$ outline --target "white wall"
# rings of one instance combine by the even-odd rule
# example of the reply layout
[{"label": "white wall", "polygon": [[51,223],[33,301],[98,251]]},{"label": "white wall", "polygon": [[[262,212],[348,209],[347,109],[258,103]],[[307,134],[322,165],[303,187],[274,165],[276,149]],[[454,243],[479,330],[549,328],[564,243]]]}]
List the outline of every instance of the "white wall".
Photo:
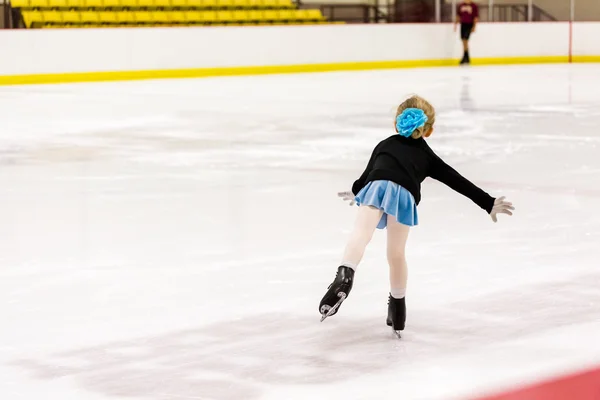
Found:
[{"label": "white wall", "polygon": [[473,55],[480,58],[522,57],[567,56],[569,51],[569,23],[563,23],[496,23],[488,24],[482,23],[477,25],[477,31],[472,37]]},{"label": "white wall", "polygon": [[573,29],[573,54],[580,56],[600,56],[600,22],[583,22],[574,24]]},{"label": "white wall", "polygon": [[[460,58],[462,50],[460,42],[450,24],[375,24],[363,25],[284,26],[140,29],[72,30],[0,30],[0,75],[19,75],[53,73],[181,69],[245,66],[263,66],[332,63],[367,61],[429,60]],[[473,56],[481,58],[528,57],[539,56],[567,56],[569,48],[569,23],[507,24],[479,24],[472,42]],[[574,55],[600,55],[600,23],[582,23],[574,26]]]}]

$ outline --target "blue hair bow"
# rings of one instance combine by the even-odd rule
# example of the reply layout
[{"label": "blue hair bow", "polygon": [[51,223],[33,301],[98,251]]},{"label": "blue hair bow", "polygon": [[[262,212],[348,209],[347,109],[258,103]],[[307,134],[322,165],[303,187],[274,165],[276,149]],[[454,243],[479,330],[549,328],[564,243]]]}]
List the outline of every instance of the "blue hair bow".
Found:
[{"label": "blue hair bow", "polygon": [[410,137],[414,131],[418,128],[423,127],[428,120],[427,116],[423,110],[415,108],[406,108],[401,114],[397,116],[396,121],[396,128],[399,134],[405,137]]}]

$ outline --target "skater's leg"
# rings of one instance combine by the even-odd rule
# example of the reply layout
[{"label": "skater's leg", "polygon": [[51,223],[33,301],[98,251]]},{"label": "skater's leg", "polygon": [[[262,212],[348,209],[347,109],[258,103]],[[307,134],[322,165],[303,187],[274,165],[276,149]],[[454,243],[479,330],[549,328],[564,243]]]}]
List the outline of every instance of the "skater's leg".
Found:
[{"label": "skater's leg", "polygon": [[409,226],[401,224],[397,221],[395,217],[388,215],[387,224],[387,255],[390,271],[390,292],[393,298],[404,298],[406,290],[408,273],[405,253],[405,249],[409,232]]},{"label": "skater's leg", "polygon": [[336,314],[343,301],[348,297],[353,286],[354,272],[362,258],[366,247],[370,241],[375,230],[383,214],[381,210],[367,206],[361,206],[358,211],[356,222],[347,244],[342,263],[338,270],[335,278],[319,305],[319,311],[322,316],[321,321],[328,317]]},{"label": "skater's leg", "polygon": [[360,206],[354,227],[346,246],[341,265],[349,267],[355,270],[363,257],[366,247],[370,241],[377,226],[383,214],[383,211],[373,207],[367,206]]},{"label": "skater's leg", "polygon": [[405,298],[406,292],[408,274],[405,253],[405,249],[409,231],[409,227],[405,225],[398,223],[394,216],[388,216],[387,223],[387,254],[390,271],[390,296],[388,300],[388,308],[387,325],[392,326],[397,336],[400,337],[400,332],[404,330],[406,318],[406,302]]}]

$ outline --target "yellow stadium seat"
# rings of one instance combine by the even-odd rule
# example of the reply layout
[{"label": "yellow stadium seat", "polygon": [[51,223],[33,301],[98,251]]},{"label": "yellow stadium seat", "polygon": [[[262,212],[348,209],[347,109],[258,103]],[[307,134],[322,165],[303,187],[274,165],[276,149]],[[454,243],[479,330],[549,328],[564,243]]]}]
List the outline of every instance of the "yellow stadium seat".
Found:
[{"label": "yellow stadium seat", "polygon": [[231,7],[237,9],[250,8],[250,1],[248,0],[229,0],[231,3]]},{"label": "yellow stadium seat", "polygon": [[251,10],[249,11],[248,12],[248,20],[256,22],[264,20],[263,19],[263,12],[261,11],[255,10]]},{"label": "yellow stadium seat", "polygon": [[173,25],[182,24],[186,22],[185,13],[182,11],[170,11],[166,13],[169,24]]},{"label": "yellow stadium seat", "polygon": [[220,20],[216,11],[202,11],[201,14],[202,22],[206,24],[214,24],[216,23]]},{"label": "yellow stadium seat", "polygon": [[85,7],[85,3],[84,0],[66,0],[67,6],[67,8],[72,9],[78,9],[83,8]]},{"label": "yellow stadium seat", "polygon": [[104,24],[117,24],[118,22],[117,17],[117,13],[116,12],[108,11],[103,11],[98,13],[99,15],[99,21]]},{"label": "yellow stadium seat", "polygon": [[293,8],[293,5],[291,0],[275,0],[277,8]]},{"label": "yellow stadium seat", "polygon": [[202,0],[187,0],[187,4],[186,6],[187,8],[196,9],[204,8]]},{"label": "yellow stadium seat", "polygon": [[173,8],[187,8],[188,6],[188,0],[172,0],[171,3]]},{"label": "yellow stadium seat", "polygon": [[303,11],[307,11],[307,19],[314,20],[320,20],[324,19],[324,18],[320,10],[316,9],[308,9],[310,10],[305,10]]},{"label": "yellow stadium seat", "polygon": [[130,11],[118,11],[116,17],[119,24],[133,25],[135,23],[134,12]]},{"label": "yellow stadium seat", "polygon": [[281,10],[283,11],[279,11],[279,19],[287,21],[293,21],[296,19],[295,16],[296,14],[292,11],[294,10]]},{"label": "yellow stadium seat", "polygon": [[303,21],[308,19],[308,10],[296,10],[296,12],[295,12],[297,20]]},{"label": "yellow stadium seat", "polygon": [[261,0],[262,6],[262,7],[267,8],[277,8],[277,0]]},{"label": "yellow stadium seat", "polygon": [[274,10],[266,10],[268,11],[264,11],[263,18],[268,21],[275,21],[279,20],[279,12]]},{"label": "yellow stadium seat", "polygon": [[170,21],[166,12],[162,11],[158,11],[153,13],[153,22],[159,24],[166,24],[170,23]]},{"label": "yellow stadium seat", "polygon": [[37,11],[24,11],[23,14],[24,21],[26,26],[30,28],[34,24],[39,24],[43,22],[42,16],[41,12]]},{"label": "yellow stadium seat", "polygon": [[101,9],[104,7],[104,3],[103,0],[83,0],[84,2],[84,7],[89,9],[93,8],[94,9]]},{"label": "yellow stadium seat", "polygon": [[33,8],[48,8],[48,1],[46,0],[30,0],[30,6]]},{"label": "yellow stadium seat", "polygon": [[302,23],[303,20],[306,19],[306,13],[303,12],[306,10],[292,10],[292,16],[295,22]]},{"label": "yellow stadium seat", "polygon": [[220,5],[218,0],[201,0],[200,3],[200,7],[203,8],[215,9],[219,7]]},{"label": "yellow stadium seat", "polygon": [[62,21],[66,24],[80,24],[81,22],[81,17],[79,12],[77,11],[64,11],[66,12],[62,12]]},{"label": "yellow stadium seat", "polygon": [[155,21],[154,20],[152,13],[148,11],[136,11],[134,16],[136,24],[149,24]]},{"label": "yellow stadium seat", "polygon": [[47,0],[47,6],[50,8],[67,8],[67,0]]},{"label": "yellow stadium seat", "polygon": [[229,11],[221,11],[217,12],[217,22],[222,23],[229,23],[234,21],[233,12]]},{"label": "yellow stadium seat", "polygon": [[47,10],[49,11],[42,11],[42,16],[44,24],[55,24],[62,23],[62,17],[61,12],[52,10]]},{"label": "yellow stadium seat", "polygon": [[171,2],[171,0],[155,0],[154,3],[155,3],[154,6],[158,8],[163,8],[168,9],[172,7]]},{"label": "yellow stadium seat", "polygon": [[[315,18],[311,17],[311,13],[309,12],[316,10],[310,10],[304,9],[302,10],[297,10],[297,12],[296,14],[298,19],[302,21],[309,21]],[[319,9],[318,11],[317,9],[316,11],[320,13]]]},{"label": "yellow stadium seat", "polygon": [[12,0],[11,2],[11,6],[14,8],[28,8],[30,7],[30,3],[29,0]]},{"label": "yellow stadium seat", "polygon": [[120,0],[120,8],[129,9],[134,9],[139,7],[138,0]]},{"label": "yellow stadium seat", "polygon": [[104,2],[104,6],[105,8],[109,8],[116,9],[121,8],[120,0],[103,0]]},{"label": "yellow stadium seat", "polygon": [[233,0],[217,0],[217,7],[220,9],[233,8]]},{"label": "yellow stadium seat", "polygon": [[185,21],[188,23],[199,23],[203,22],[203,16],[201,11],[187,11],[189,12],[185,12]]},{"label": "yellow stadium seat", "polygon": [[81,21],[82,23],[91,24],[98,24],[99,22],[99,13],[94,11],[84,11],[82,12],[81,13]]},{"label": "yellow stadium seat", "polygon": [[233,20],[244,23],[248,22],[249,18],[248,17],[248,12],[246,11],[242,11],[238,10],[233,12]]},{"label": "yellow stadium seat", "polygon": [[154,8],[154,0],[137,0],[137,6],[141,8]]}]

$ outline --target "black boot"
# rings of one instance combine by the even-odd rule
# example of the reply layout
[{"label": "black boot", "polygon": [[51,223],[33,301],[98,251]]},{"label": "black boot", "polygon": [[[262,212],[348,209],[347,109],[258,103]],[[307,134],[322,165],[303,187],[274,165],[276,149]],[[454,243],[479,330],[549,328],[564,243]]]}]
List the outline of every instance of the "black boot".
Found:
[{"label": "black boot", "polygon": [[470,64],[470,57],[468,49],[465,53],[465,64]]},{"label": "black boot", "polygon": [[467,63],[468,61],[467,62],[468,56],[468,52],[466,51],[464,51],[463,57],[460,62],[460,65],[463,65]]},{"label": "black boot", "polygon": [[386,321],[388,326],[392,326],[397,336],[400,337],[400,331],[403,331],[405,327],[406,317],[406,310],[405,297],[399,299],[393,298],[390,293],[388,301],[388,316]]},{"label": "black boot", "polygon": [[339,266],[335,279],[329,286],[327,292],[321,301],[319,306],[319,310],[322,316],[321,322],[328,317],[336,314],[341,304],[349,295],[353,285],[354,270],[345,266]]}]

